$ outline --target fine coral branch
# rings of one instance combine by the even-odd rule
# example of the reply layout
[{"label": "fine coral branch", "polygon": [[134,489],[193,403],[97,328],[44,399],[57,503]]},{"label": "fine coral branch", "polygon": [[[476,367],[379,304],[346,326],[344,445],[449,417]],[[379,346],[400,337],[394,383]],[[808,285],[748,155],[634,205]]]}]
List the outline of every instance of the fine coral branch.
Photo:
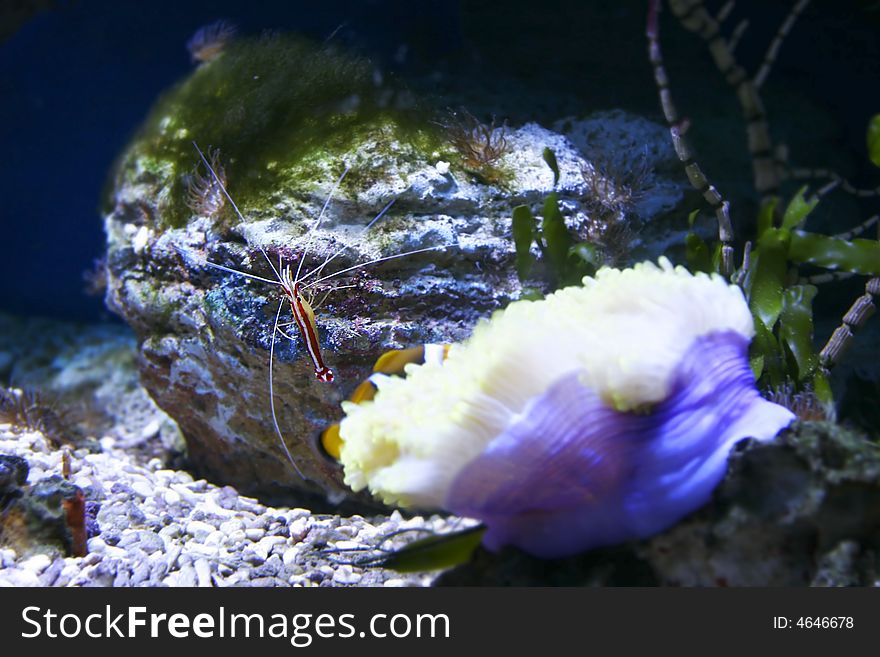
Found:
[{"label": "fine coral branch", "polygon": [[754,84],[756,88],[760,88],[763,84],[770,72],[778,54],[780,47],[797,19],[809,3],[809,0],[799,0],[791,9],[784,20],[773,39],[766,53],[760,68],[754,78]]},{"label": "fine coral branch", "polygon": [[[744,30],[745,23],[740,23],[729,40],[725,40],[719,26],[729,15],[732,8],[728,3],[715,18],[707,10],[703,0],[669,0],[672,11],[683,26],[703,39],[717,67],[729,85],[734,88],[746,122],[748,146],[752,161],[755,188],[761,196],[762,205],[774,215],[780,184],[785,179],[824,179],[828,180],[809,201],[792,202],[782,219],[784,231],[800,223],[821,197],[838,188],[860,198],[880,197],[880,189],[858,189],[843,177],[828,169],[792,169],[787,166],[784,146],[775,147],[770,137],[766,116],[759,90],[769,74],[783,42],[797,19],[808,5],[809,0],[796,0],[776,33],[755,76],[751,78],[733,56],[733,50]],[[811,388],[809,393],[826,405],[831,403],[830,390],[827,386],[828,373],[851,343],[854,334],[876,310],[876,298],[880,292],[880,276],[867,281],[864,294],[855,300],[818,355],[818,374],[811,385],[817,386],[815,395]],[[649,5],[648,28],[649,53],[665,116],[669,124],[676,152],[683,161],[693,185],[707,187],[705,177],[693,163],[687,146],[681,137],[677,113],[671,99],[658,43],[658,16],[661,0],[650,0]],[[851,277],[858,269],[843,256],[835,258],[824,252],[821,258],[797,261],[821,262],[830,269],[844,267],[846,271],[833,271],[799,279],[800,284],[820,283]],[[879,216],[873,216],[856,227],[827,240],[846,243],[879,223]],[[733,277],[748,290],[751,261],[748,245],[743,260],[743,269]],[[774,232],[775,217],[766,220]],[[877,270],[868,268],[864,273],[875,275]],[[726,268],[724,253],[722,249],[722,268]],[[759,251],[767,257],[759,242]]]},{"label": "fine coral branch", "polygon": [[668,124],[675,151],[692,185],[712,207],[716,215],[721,245],[721,273],[728,278],[733,272],[733,229],[729,214],[729,204],[707,178],[696,161],[689,146],[683,136],[679,117],[669,89],[669,83],[659,43],[659,14],[661,7],[660,0],[650,0],[646,34],[648,41],[649,56],[664,115]]},{"label": "fine coral branch", "polygon": [[748,148],[752,161],[755,188],[761,196],[762,202],[777,194],[780,186],[780,175],[775,161],[773,144],[769,131],[764,106],[756,85],[733,55],[731,45],[720,32],[720,24],[707,10],[702,0],[670,0],[670,8],[683,27],[699,35],[705,42],[715,64],[729,85],[735,89],[746,123]]},{"label": "fine coral branch", "polygon": [[869,189],[857,188],[851,182],[834,171],[829,169],[819,168],[792,168],[786,174],[789,179],[806,181],[809,180],[828,180],[829,184],[825,186],[816,193],[820,196],[826,194],[834,189],[839,189],[848,194],[861,198],[874,198],[880,196],[880,186]]},{"label": "fine coral branch", "polygon": [[878,226],[877,236],[876,239],[880,239],[880,214],[875,214],[852,229],[848,231],[834,235],[835,238],[848,241],[861,235],[874,226]]},{"label": "fine coral branch", "polygon": [[32,391],[24,391],[20,389],[0,387],[0,422],[5,422],[16,425],[29,431],[37,431],[42,433],[51,441],[57,444],[65,442],[75,435],[75,431],[71,425],[68,413],[63,409],[45,399],[42,395]]},{"label": "fine coral branch", "polygon": [[749,21],[745,19],[737,24],[728,40],[728,49],[732,56],[742,37],[748,28],[749,26]]},{"label": "fine coral branch", "polygon": [[730,0],[724,4],[716,16],[715,20],[720,24],[724,22],[728,18],[730,14],[733,10],[735,6],[735,0]]},{"label": "fine coral branch", "polygon": [[854,334],[876,310],[875,300],[880,294],[880,276],[868,280],[865,289],[865,294],[857,298],[843,317],[841,323],[819,353],[820,366],[826,374],[835,365],[852,342]]}]

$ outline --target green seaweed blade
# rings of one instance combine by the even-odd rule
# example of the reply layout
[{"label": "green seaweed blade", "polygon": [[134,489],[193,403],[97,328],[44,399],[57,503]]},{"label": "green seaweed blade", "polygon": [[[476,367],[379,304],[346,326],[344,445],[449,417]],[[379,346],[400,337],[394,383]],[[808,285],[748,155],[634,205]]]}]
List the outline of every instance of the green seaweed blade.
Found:
[{"label": "green seaweed blade", "polygon": [[835,237],[801,231],[792,231],[789,259],[797,263],[810,264],[832,270],[840,270],[870,276],[880,275],[880,242],[874,240],[858,239],[848,241]]},{"label": "green seaweed blade", "polygon": [[524,280],[528,275],[534,263],[534,257],[530,251],[532,243],[535,237],[536,221],[528,206],[521,205],[513,208],[512,219],[512,230],[516,253],[516,268],[520,280]]},{"label": "green seaweed blade", "polygon": [[868,125],[866,137],[868,151],[871,162],[876,166],[880,167],[880,114],[876,114],[871,119]]},{"label": "green seaweed blade", "polygon": [[469,561],[474,551],[480,543],[486,530],[485,526],[480,525],[457,532],[430,537],[415,541],[397,551],[379,563],[383,567],[403,573],[443,569],[459,565]]},{"label": "green seaweed blade", "polygon": [[749,294],[749,304],[753,314],[771,332],[782,310],[790,239],[790,231],[770,227],[766,229],[759,239],[755,254]]},{"label": "green seaweed blade", "polygon": [[818,290],[814,285],[795,285],[786,289],[783,296],[783,308],[779,318],[779,333],[780,343],[784,344],[792,354],[796,363],[797,377],[798,381],[805,382],[814,374],[818,365],[818,356],[813,347],[813,331],[812,302]]}]

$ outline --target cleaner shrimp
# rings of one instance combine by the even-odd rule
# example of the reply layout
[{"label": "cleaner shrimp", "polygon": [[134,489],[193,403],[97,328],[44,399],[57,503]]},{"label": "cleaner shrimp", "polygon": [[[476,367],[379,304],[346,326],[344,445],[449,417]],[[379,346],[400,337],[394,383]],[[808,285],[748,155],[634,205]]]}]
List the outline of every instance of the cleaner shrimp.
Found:
[{"label": "cleaner shrimp", "polygon": [[[307,232],[305,245],[294,274],[289,263],[284,264],[281,255],[276,265],[261,244],[257,246],[276,278],[270,279],[199,258],[200,263],[222,271],[280,287],[282,297],[275,315],[270,346],[268,379],[271,414],[275,431],[285,455],[299,477],[304,480],[308,480],[297,464],[288,447],[278,420],[275,403],[273,373],[276,336],[280,335],[295,342],[295,338],[282,328],[295,324],[314,366],[315,377],[321,382],[330,383],[335,379],[334,372],[324,361],[319,341],[312,296],[315,286],[332,278],[376,264],[425,252],[443,250],[453,245],[445,245],[423,248],[374,259],[327,274],[322,274],[327,266],[349,247],[345,246],[332,253],[318,266],[303,274],[303,266],[315,233],[322,223],[329,203],[348,172],[347,166],[327,196],[315,224]],[[228,192],[223,181],[197,144],[193,142],[196,151],[218,187],[241,221],[245,223],[245,218]],[[284,324],[280,320],[285,301],[289,303],[294,321]],[[363,229],[368,230],[384,216],[393,204],[393,199]],[[321,302],[334,290],[353,286],[340,286],[327,292]],[[185,259],[189,256],[177,249]]]}]

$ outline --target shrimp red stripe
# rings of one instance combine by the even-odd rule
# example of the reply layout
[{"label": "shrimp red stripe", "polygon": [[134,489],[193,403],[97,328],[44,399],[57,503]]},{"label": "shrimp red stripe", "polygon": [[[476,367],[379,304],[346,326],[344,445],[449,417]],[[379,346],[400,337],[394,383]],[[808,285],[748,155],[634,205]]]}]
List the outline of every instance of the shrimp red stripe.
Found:
[{"label": "shrimp red stripe", "polygon": [[297,285],[295,285],[289,298],[296,323],[305,342],[310,356],[314,365],[316,377],[323,381],[332,381],[333,374],[323,361],[316,329],[310,317],[303,304],[302,298]]}]

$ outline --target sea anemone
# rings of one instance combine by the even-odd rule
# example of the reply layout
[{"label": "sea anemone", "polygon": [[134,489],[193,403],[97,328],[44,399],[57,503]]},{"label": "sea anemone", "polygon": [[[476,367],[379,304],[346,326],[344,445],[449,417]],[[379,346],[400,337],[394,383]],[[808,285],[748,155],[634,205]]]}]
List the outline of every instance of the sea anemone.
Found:
[{"label": "sea anemone", "polygon": [[705,503],[723,476],[730,448],[744,437],[769,441],[795,417],[790,411],[759,396],[746,353],[754,332],[753,321],[741,290],[717,276],[694,274],[663,259],[622,270],[605,268],[576,287],[565,288],[540,301],[517,301],[476,327],[470,340],[451,346],[446,357],[406,366],[407,378],[371,376],[378,390],[373,401],[343,403],[340,456],[346,483],[356,491],[367,488],[387,503],[448,511],[482,520],[488,528],[482,542],[492,550],[510,543],[540,557],[559,557],[660,532]]}]

